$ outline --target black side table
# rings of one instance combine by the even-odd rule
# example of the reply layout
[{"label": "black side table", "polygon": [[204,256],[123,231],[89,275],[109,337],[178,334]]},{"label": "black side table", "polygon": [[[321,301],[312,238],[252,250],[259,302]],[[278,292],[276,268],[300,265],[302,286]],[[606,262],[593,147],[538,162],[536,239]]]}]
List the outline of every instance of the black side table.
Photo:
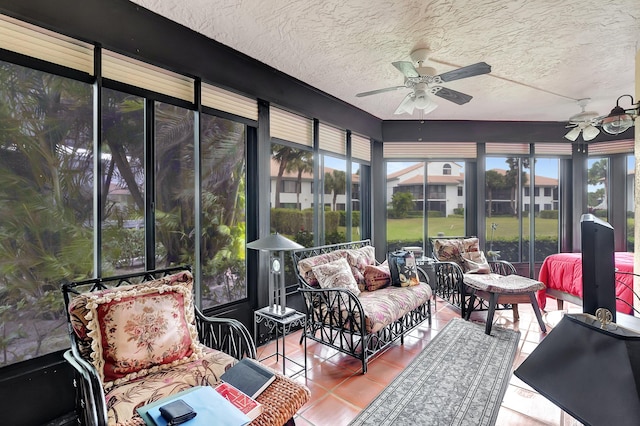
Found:
[{"label": "black side table", "polygon": [[[306,322],[306,315],[297,311],[284,317],[273,316],[269,312],[269,307],[264,307],[254,312],[254,341],[257,341],[258,326],[262,322],[269,330],[269,332],[275,332],[276,352],[258,360],[263,361],[272,357],[276,356],[276,363],[282,356],[282,374],[286,375],[285,371],[286,361],[291,362],[302,369],[294,373],[290,376],[293,377],[303,372],[306,380],[307,376],[307,354],[306,339],[304,339],[304,365],[286,356],[285,336],[296,326],[300,326],[304,329]],[[282,340],[281,345],[281,352],[280,349],[280,340]]]}]

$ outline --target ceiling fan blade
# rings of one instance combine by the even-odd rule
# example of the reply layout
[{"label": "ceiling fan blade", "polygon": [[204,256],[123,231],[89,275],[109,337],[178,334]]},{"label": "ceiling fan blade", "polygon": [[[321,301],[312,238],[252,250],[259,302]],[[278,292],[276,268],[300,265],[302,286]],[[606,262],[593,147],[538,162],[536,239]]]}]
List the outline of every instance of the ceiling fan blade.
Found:
[{"label": "ceiling fan blade", "polygon": [[394,86],[396,87],[392,87],[365,92],[359,93],[354,96],[358,97],[362,97],[377,94],[386,92],[393,91],[406,88],[406,86]]},{"label": "ceiling fan blade", "polygon": [[448,88],[437,86],[432,89],[433,94],[442,98],[460,105],[464,104],[468,102],[472,99],[472,96]]},{"label": "ceiling fan blade", "polygon": [[440,74],[439,76],[443,82],[447,82],[470,77],[488,73],[492,72],[491,71],[491,66],[484,62],[481,62],[474,64]]},{"label": "ceiling fan blade", "polygon": [[419,73],[417,71],[412,63],[407,61],[396,61],[398,62],[393,62],[392,65],[397,68],[400,72],[402,72],[405,77],[420,77]]},{"label": "ceiling fan blade", "polygon": [[395,111],[394,112],[396,115],[404,113],[413,114],[414,109],[415,107],[415,103],[413,93],[409,93],[402,101]]}]

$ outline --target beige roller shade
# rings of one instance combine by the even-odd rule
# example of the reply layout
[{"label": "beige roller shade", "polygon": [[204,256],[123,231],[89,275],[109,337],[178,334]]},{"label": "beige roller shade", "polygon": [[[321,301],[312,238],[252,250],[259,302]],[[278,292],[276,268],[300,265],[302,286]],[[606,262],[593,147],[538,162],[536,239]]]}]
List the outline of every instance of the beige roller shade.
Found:
[{"label": "beige roller shade", "polygon": [[371,143],[370,139],[357,135],[352,134],[351,139],[351,145],[352,153],[351,151],[352,158],[362,160],[369,162],[371,161]]},{"label": "beige roller shade", "polygon": [[386,142],[383,147],[383,155],[385,159],[446,159],[473,158],[477,158],[477,146],[475,142]]},{"label": "beige roller shade", "polygon": [[528,155],[530,152],[530,147],[528,143],[486,143],[485,147],[485,151],[487,155]]},{"label": "beige roller shade", "polygon": [[0,47],[4,49],[87,73],[93,76],[94,72],[93,60],[94,52],[94,46],[30,24],[0,14]]},{"label": "beige roller shade", "polygon": [[111,51],[103,50],[102,55],[102,71],[103,77],[134,86],[170,96],[190,102],[194,103],[194,80],[185,76],[168,71],[150,64],[139,61]]},{"label": "beige roller shade", "polygon": [[258,109],[256,100],[207,84],[202,84],[202,89],[201,93],[202,105],[208,107],[253,120],[258,121]]},{"label": "beige roller shade", "polygon": [[270,127],[271,137],[273,137],[288,141],[298,143],[307,146],[313,146],[313,120],[301,116],[281,109],[272,107],[270,110]]},{"label": "beige roller shade", "polygon": [[588,156],[594,156],[607,155],[609,154],[634,153],[634,139],[628,139],[630,140],[613,141],[593,143],[588,144]]},{"label": "beige roller shade", "polygon": [[319,123],[319,149],[337,154],[346,155],[346,131],[332,127],[323,123]]},{"label": "beige roller shade", "polygon": [[535,155],[546,155],[563,156],[572,154],[572,145],[569,141],[565,143],[539,143],[535,144]]}]

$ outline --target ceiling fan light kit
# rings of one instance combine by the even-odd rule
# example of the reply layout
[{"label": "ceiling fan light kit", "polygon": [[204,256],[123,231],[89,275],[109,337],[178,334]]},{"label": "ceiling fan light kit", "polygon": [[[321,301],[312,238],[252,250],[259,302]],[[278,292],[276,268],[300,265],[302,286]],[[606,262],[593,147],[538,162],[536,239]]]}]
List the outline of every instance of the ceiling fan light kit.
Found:
[{"label": "ceiling fan light kit", "polygon": [[582,110],[580,113],[576,114],[569,118],[569,123],[566,127],[573,127],[570,131],[565,134],[565,138],[573,142],[577,140],[578,136],[582,133],[583,140],[587,142],[593,140],[601,131],[595,126],[598,125],[602,117],[598,117],[598,113],[593,111],[585,111],[586,106],[590,100],[590,98],[577,99],[578,104]]},{"label": "ceiling fan light kit", "polygon": [[415,109],[421,110],[424,115],[434,110],[438,106],[429,95],[434,95],[460,105],[467,103],[471,100],[472,96],[441,86],[444,83],[491,72],[491,66],[483,62],[474,64],[437,75],[435,68],[422,65],[431,53],[429,49],[417,49],[412,52],[410,56],[413,62],[417,63],[417,68],[412,62],[404,61],[393,62],[392,65],[404,75],[404,85],[375,90],[356,94],[356,98],[407,88],[413,90],[402,101],[393,114],[413,114]]},{"label": "ceiling fan light kit", "polygon": [[[634,98],[630,95],[626,94],[619,97],[616,102],[616,106],[612,110],[609,115],[602,120],[602,130],[609,134],[614,135],[622,133],[634,125],[634,119],[638,116],[638,112],[640,103],[634,103]],[[630,97],[632,108],[628,110],[626,110],[619,106],[620,100],[624,97]]]}]

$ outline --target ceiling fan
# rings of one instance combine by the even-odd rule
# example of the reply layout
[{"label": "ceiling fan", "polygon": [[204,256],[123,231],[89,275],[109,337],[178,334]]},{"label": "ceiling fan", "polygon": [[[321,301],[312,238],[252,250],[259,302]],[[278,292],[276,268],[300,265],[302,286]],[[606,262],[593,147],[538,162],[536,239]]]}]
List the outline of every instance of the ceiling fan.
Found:
[{"label": "ceiling fan", "polygon": [[411,61],[399,61],[391,63],[405,76],[404,85],[375,90],[356,94],[356,97],[361,97],[408,88],[413,90],[403,100],[393,114],[413,113],[414,109],[422,110],[425,114],[434,110],[438,105],[429,97],[429,93],[460,105],[467,103],[471,100],[472,96],[441,86],[444,83],[491,72],[491,66],[484,62],[481,62],[460,68],[437,75],[435,68],[423,65],[431,52],[428,48],[414,50],[410,56],[413,62],[417,63],[417,69]]},{"label": "ceiling fan", "polygon": [[586,106],[590,100],[591,98],[577,99],[577,102],[582,110],[580,113],[574,115],[569,118],[569,123],[566,127],[572,129],[563,136],[568,140],[575,141],[582,132],[583,141],[590,141],[597,137],[600,131],[596,126],[599,125],[604,117],[600,116],[597,112],[591,111],[585,111]]}]

